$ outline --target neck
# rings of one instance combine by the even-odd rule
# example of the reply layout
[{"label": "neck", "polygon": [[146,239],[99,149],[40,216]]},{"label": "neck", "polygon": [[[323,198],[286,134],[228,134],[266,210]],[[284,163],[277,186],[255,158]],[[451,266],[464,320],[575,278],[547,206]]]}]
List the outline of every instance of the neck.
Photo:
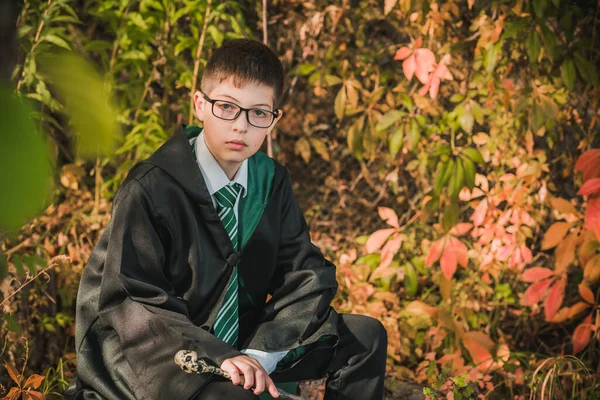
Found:
[{"label": "neck", "polygon": [[220,166],[223,170],[230,181],[232,181],[235,177],[241,165],[241,163],[237,163],[233,164],[223,163],[219,160],[217,160]]}]

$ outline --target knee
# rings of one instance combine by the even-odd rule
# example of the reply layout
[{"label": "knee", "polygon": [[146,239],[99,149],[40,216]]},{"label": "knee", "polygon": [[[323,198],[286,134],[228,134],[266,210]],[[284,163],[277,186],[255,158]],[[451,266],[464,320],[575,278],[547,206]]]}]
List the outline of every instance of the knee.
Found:
[{"label": "knee", "polygon": [[386,352],[387,348],[388,338],[387,331],[381,322],[377,319],[369,316],[361,315],[353,315],[354,323],[359,326],[357,327],[360,332],[361,341],[373,352]]}]

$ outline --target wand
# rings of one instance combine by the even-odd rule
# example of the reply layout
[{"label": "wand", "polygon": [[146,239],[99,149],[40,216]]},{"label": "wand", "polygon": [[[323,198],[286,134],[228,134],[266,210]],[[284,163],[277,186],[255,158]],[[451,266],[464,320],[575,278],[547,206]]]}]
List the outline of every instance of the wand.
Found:
[{"label": "wand", "polygon": [[[181,369],[187,373],[194,373],[198,374],[211,373],[225,378],[230,380],[231,378],[229,374],[221,369],[220,368],[208,365],[204,360],[200,359],[195,351],[187,350],[179,350],[174,357],[175,363],[180,366]],[[286,400],[305,400],[304,398],[291,394],[278,388],[279,399]],[[241,378],[243,386],[243,375]]]}]

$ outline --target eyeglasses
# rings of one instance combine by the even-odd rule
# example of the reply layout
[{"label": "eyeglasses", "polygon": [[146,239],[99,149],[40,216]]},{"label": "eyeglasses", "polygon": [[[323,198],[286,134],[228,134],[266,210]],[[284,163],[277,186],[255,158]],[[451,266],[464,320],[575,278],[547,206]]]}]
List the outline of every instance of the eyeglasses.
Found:
[{"label": "eyeglasses", "polygon": [[246,117],[249,124],[258,128],[266,128],[270,127],[279,113],[278,110],[273,111],[257,108],[249,108],[251,109],[244,108],[234,103],[226,101],[210,99],[205,93],[201,92],[205,100],[212,104],[212,112],[214,116],[220,119],[229,121],[236,120],[243,110],[246,112]]}]

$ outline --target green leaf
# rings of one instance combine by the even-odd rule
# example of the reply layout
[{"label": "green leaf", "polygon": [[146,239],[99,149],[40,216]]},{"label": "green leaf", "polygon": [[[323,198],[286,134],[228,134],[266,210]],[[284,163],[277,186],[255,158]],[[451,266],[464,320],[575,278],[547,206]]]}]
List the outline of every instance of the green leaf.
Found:
[{"label": "green leaf", "polygon": [[405,106],[409,112],[413,110],[414,105],[413,101],[411,97],[405,93],[403,93],[402,92],[400,102],[401,100],[401,104]]},{"label": "green leaf", "polygon": [[476,171],[475,166],[473,162],[470,158],[465,157],[463,160],[464,171],[465,181],[466,186],[471,190],[474,188]]},{"label": "green leaf", "polygon": [[418,279],[415,267],[409,261],[405,265],[404,277],[403,284],[406,292],[406,296],[409,298],[415,296],[418,290]]},{"label": "green leaf", "polygon": [[535,102],[532,109],[531,116],[531,121],[532,127],[534,131],[538,131],[545,123],[546,119],[544,115],[544,111],[537,102]]},{"label": "green leaf", "polygon": [[378,122],[376,126],[376,132],[381,132],[385,130],[391,126],[399,120],[405,113],[397,110],[391,110],[384,114]]},{"label": "green leaf", "polygon": [[485,63],[484,65],[487,73],[489,74],[493,72],[496,66],[498,61],[498,57],[501,53],[501,40],[499,42],[491,46],[487,51],[485,55]]},{"label": "green leaf", "polygon": [[561,66],[561,77],[566,86],[569,91],[572,91],[573,89],[576,76],[575,63],[574,65],[573,59],[566,59]]},{"label": "green leaf", "polygon": [[28,102],[17,97],[5,89],[0,89],[0,155],[0,181],[2,185],[0,199],[0,230],[12,230],[17,229],[43,209],[52,185],[52,173],[49,149],[43,136],[39,133],[30,117],[32,110]]},{"label": "green leaf", "polygon": [[411,150],[417,149],[416,148],[418,143],[421,137],[421,131],[417,122],[416,119],[412,118],[409,125],[408,136],[408,144]]},{"label": "green leaf", "polygon": [[59,55],[49,55],[43,58],[44,68],[65,105],[65,109],[70,119],[77,137],[77,154],[83,157],[95,157],[114,153],[120,133],[120,127],[117,121],[118,113],[112,104],[107,87],[93,66],[86,60],[72,53],[64,53]]},{"label": "green leaf", "polygon": [[456,173],[456,160],[453,158],[448,161],[448,165],[445,170],[440,179],[440,184],[439,182],[440,187],[438,193],[441,192],[441,191]]},{"label": "green leaf", "polygon": [[548,0],[533,0],[533,6],[536,17],[540,19],[544,18],[544,12],[548,5]]},{"label": "green leaf", "polygon": [[540,26],[542,33],[544,41],[544,47],[549,58],[551,62],[555,59],[556,53],[556,39],[554,33],[550,31],[550,29],[545,25],[541,24]]},{"label": "green leaf", "polygon": [[31,275],[35,275],[37,272],[37,266],[34,258],[30,256],[27,255],[23,257],[25,263]]},{"label": "green leaf", "polygon": [[539,33],[534,29],[529,32],[527,40],[527,51],[530,63],[535,64],[539,56],[541,48],[541,43]]},{"label": "green leaf", "polygon": [[8,267],[7,258],[5,254],[0,253],[0,280],[4,279],[8,274]]},{"label": "green leaf", "polygon": [[462,164],[462,160],[457,158],[456,163],[456,167],[455,172],[450,178],[449,184],[450,194],[451,198],[456,199],[461,190],[463,186],[464,178],[464,168]]},{"label": "green leaf", "polygon": [[480,164],[486,163],[478,150],[474,148],[467,148],[462,151],[462,155],[463,154],[469,158],[474,162]]},{"label": "green leaf", "polygon": [[445,233],[449,232],[457,223],[458,221],[459,207],[454,203],[452,203],[445,207],[442,216],[442,227]]},{"label": "green leaf", "polygon": [[461,94],[455,94],[450,97],[450,102],[455,103],[459,103],[464,100],[465,96]]},{"label": "green leaf", "polygon": [[455,160],[450,160],[446,162],[439,162],[438,165],[436,174],[434,182],[434,193],[437,194],[441,193],[442,189],[449,178],[448,170],[453,166]]},{"label": "green leaf", "polygon": [[334,86],[342,83],[343,82],[342,79],[335,75],[330,74],[326,74],[325,77],[325,81],[329,87]]},{"label": "green leaf", "polygon": [[15,254],[12,258],[12,260],[16,270],[18,276],[25,276],[25,272],[22,261],[21,257],[19,254]]},{"label": "green leaf", "polygon": [[344,116],[344,112],[346,105],[346,90],[344,86],[342,86],[340,90],[336,96],[335,101],[334,109],[336,117],[341,121],[342,120]]},{"label": "green leaf", "polygon": [[404,130],[403,126],[399,126],[389,137],[389,147],[391,156],[394,157],[396,156],[402,147],[404,135]]},{"label": "green leaf", "polygon": [[71,49],[68,43],[62,38],[58,36],[50,34],[47,34],[40,38],[40,42],[48,42],[65,49],[70,51]]},{"label": "green leaf", "polygon": [[467,111],[463,109],[463,111],[459,116],[459,122],[461,126],[462,129],[467,133],[472,133],[472,131],[474,124],[474,118],[472,113]]},{"label": "green leaf", "polygon": [[575,64],[580,74],[583,78],[585,80],[589,83],[596,85],[598,84],[598,77],[596,69],[593,65],[580,54],[576,52],[574,55]]},{"label": "green leaf", "polygon": [[306,76],[313,72],[317,67],[317,65],[308,63],[303,63],[299,65],[299,71],[300,75]]},{"label": "green leaf", "polygon": [[138,13],[130,13],[129,16],[129,20],[136,26],[142,30],[140,31],[146,31],[148,30],[148,26],[144,20],[144,18]]},{"label": "green leaf", "polygon": [[219,48],[222,44],[224,39],[224,35],[223,32],[214,25],[209,25],[211,26],[208,26],[207,30],[213,40],[217,46]]}]

